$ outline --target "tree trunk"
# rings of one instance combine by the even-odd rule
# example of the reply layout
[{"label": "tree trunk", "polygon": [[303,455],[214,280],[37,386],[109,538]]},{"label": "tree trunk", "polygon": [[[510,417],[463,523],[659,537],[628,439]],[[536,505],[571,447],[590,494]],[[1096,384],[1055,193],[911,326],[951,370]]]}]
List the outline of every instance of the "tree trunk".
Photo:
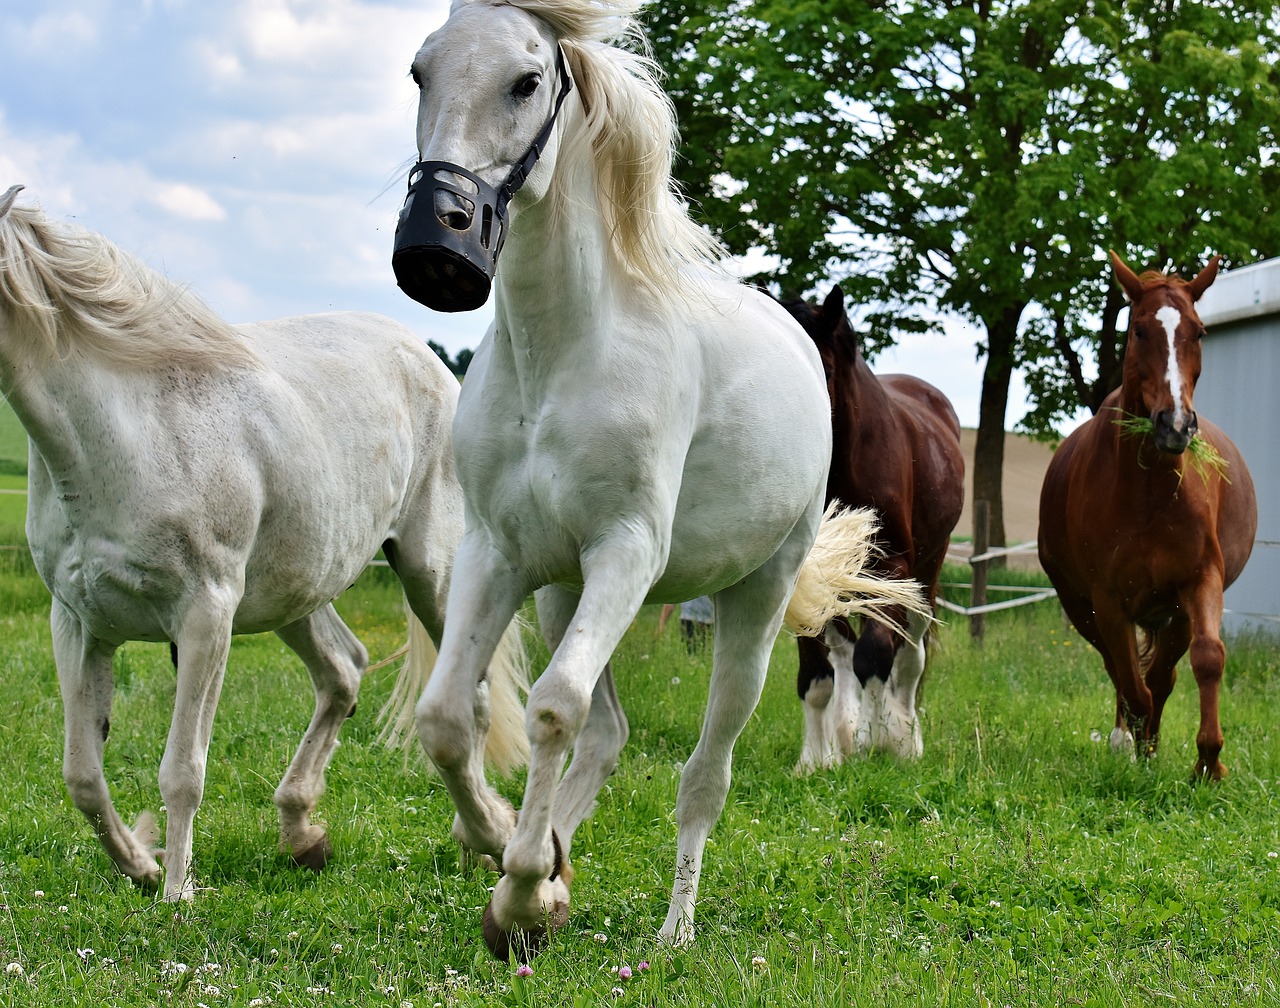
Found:
[{"label": "tree trunk", "polygon": [[984,500],[988,502],[988,541],[991,546],[1007,546],[1004,526],[1002,482],[1004,454],[1005,424],[1019,321],[1024,307],[1020,305],[1008,309],[996,318],[986,320],[988,350],[983,373],[978,427],[975,446],[973,480],[973,502]]}]

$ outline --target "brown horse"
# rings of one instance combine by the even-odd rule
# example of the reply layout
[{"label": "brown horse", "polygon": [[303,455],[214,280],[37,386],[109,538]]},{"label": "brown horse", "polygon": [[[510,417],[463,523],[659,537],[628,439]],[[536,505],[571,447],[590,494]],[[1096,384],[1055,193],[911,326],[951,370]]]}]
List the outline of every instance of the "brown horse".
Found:
[{"label": "brown horse", "polygon": [[1109,395],[1096,415],[1071,434],[1055,453],[1046,474],[1040,500],[1039,556],[1073,625],[1101,654],[1117,693],[1116,726],[1111,735],[1112,749],[1121,750],[1134,743],[1143,754],[1155,753],[1163,708],[1175,682],[1177,661],[1188,652],[1201,698],[1195,776],[1218,780],[1228,773],[1219,756],[1223,743],[1217,696],[1227,654],[1220,637],[1224,589],[1241,573],[1251,551],[1258,519],[1252,480],[1238,449],[1220,429],[1193,411],[1192,398],[1201,367],[1202,325],[1194,305],[1217,276],[1218,256],[1191,281],[1151,272],[1138,276],[1112,252],[1114,273],[1131,305],[1122,387]]},{"label": "brown horse", "polygon": [[[832,403],[833,450],[826,497],[848,506],[874,508],[881,523],[878,544],[884,551],[871,567],[884,576],[916,579],[925,589],[932,607],[950,536],[961,514],[964,494],[964,464],[958,419],[948,399],[932,385],[909,375],[875,375],[865,361],[845,312],[842,291],[837,285],[820,307],[801,301],[785,305],[818,345]],[[798,692],[803,703],[806,731],[799,767],[804,770],[835,764],[848,755],[878,749],[913,758],[923,751],[915,698],[925,665],[924,638],[930,622],[891,611],[887,613],[906,633],[866,618],[857,634],[845,619],[831,623],[822,638],[799,638]]]}]

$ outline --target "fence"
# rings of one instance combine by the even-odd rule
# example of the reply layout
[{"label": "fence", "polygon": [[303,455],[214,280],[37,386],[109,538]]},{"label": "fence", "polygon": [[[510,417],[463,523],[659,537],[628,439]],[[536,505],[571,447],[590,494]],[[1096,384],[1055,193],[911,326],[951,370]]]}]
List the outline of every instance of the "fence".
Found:
[{"label": "fence", "polygon": [[[970,605],[966,606],[938,597],[937,604],[943,608],[970,618],[970,636],[976,640],[982,640],[985,632],[985,617],[987,613],[1008,609],[1043,601],[1058,596],[1052,587],[1028,586],[992,585],[988,583],[988,567],[992,560],[1036,551],[1037,543],[1033,541],[1007,547],[991,547],[989,541],[989,507],[987,501],[974,501],[974,539],[972,554],[964,558],[973,570]],[[987,601],[989,592],[999,592],[1014,596],[993,602]],[[945,587],[967,587],[963,585],[949,584]]]}]

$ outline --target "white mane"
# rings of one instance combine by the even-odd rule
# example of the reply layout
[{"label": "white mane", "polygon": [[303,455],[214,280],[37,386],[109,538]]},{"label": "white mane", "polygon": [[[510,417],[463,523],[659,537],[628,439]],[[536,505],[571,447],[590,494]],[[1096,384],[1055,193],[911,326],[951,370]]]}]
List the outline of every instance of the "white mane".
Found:
[{"label": "white mane", "polygon": [[63,357],[78,350],[105,364],[136,370],[178,365],[201,368],[260,367],[257,357],[237,332],[194,295],[160,275],[98,234],[51,223],[39,209],[12,206],[0,216],[0,310],[7,313],[15,331],[30,342],[30,351],[42,357]]},{"label": "white mane", "polygon": [[[661,69],[644,54],[648,43],[635,15],[645,4],[641,0],[509,0],[511,5],[547,22],[557,34],[570,66],[586,116],[585,129],[561,152],[561,158],[589,158],[594,162],[607,232],[612,238],[612,249],[623,271],[656,296],[667,296],[687,278],[686,267],[716,265],[726,254],[716,239],[690,218],[670,173],[677,140],[674,109],[658,81]],[[565,209],[573,206],[573,194],[555,183],[549,196]],[[574,172],[556,172],[559,179],[571,179]]]}]

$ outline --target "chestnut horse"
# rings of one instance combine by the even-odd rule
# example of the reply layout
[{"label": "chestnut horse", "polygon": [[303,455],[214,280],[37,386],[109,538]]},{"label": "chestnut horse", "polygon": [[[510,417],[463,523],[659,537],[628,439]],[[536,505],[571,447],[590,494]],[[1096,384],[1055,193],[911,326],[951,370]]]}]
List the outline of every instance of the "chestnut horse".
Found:
[{"label": "chestnut horse", "polygon": [[[921,584],[932,608],[951,533],[960,518],[964,496],[964,465],[959,422],[951,403],[937,388],[915,377],[899,374],[876,376],[866,362],[845,312],[842,290],[836,285],[820,307],[799,300],[785,305],[813,339],[821,355],[832,406],[833,453],[826,491],[827,501],[874,510],[881,524],[877,545],[883,550],[871,567],[885,577],[914,579]],[[883,750],[905,757],[918,757],[923,749],[915,699],[925,666],[924,636],[931,622],[922,614],[885,613],[896,626],[865,617],[857,634],[843,617],[830,623],[823,637],[799,637],[798,693],[804,705],[805,735],[799,769],[831,765],[856,752]]]},{"label": "chestnut horse", "polygon": [[1239,450],[1221,430],[1194,411],[1192,397],[1201,368],[1202,325],[1194,305],[1217,276],[1217,256],[1190,282],[1150,271],[1138,276],[1112,251],[1113,270],[1131,305],[1122,386],[1107,397],[1098,413],[1069,436],[1057,450],[1046,473],[1040,500],[1039,556],[1074,627],[1100,652],[1117,692],[1116,725],[1110,737],[1114,751],[1134,744],[1147,756],[1156,751],[1162,711],[1174,685],[1177,662],[1188,652],[1201,699],[1195,776],[1218,781],[1228,773],[1219,758],[1223,742],[1217,696],[1227,655],[1220,634],[1224,590],[1241,572],[1251,552],[1258,519],[1253,483]]}]

